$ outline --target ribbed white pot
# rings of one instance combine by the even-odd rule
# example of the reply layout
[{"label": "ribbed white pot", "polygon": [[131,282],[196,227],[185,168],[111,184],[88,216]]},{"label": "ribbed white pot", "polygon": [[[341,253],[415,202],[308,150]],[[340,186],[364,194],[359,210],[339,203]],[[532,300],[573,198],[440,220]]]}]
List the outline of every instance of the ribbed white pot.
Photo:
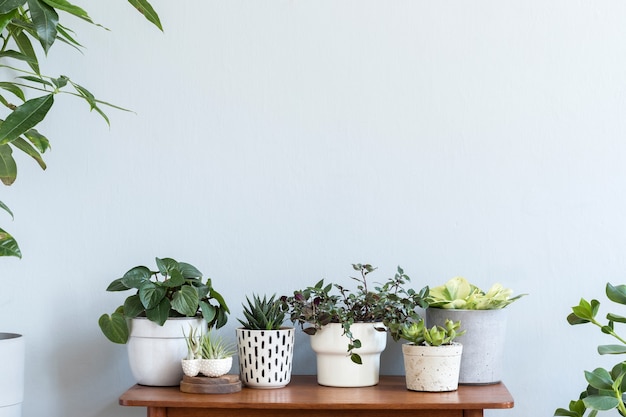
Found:
[{"label": "ribbed white pot", "polygon": [[0,417],[20,417],[22,414],[22,405],[24,393],[25,339],[21,334],[7,333],[0,333]]},{"label": "ribbed white pot", "polygon": [[506,337],[507,313],[506,309],[486,310],[466,310],[427,308],[426,313],[428,327],[435,325],[443,326],[446,319],[461,322],[461,330],[466,330],[465,334],[454,339],[464,347],[459,380],[459,384],[495,384],[502,380],[505,341]]},{"label": "ribbed white pot", "polygon": [[203,318],[193,317],[182,317],[180,318],[170,318],[161,326],[145,318],[135,318],[130,320],[130,336],[127,346],[129,362],[132,373],[138,384],[153,386],[174,386],[179,385],[183,375],[181,360],[188,354],[184,334],[189,334],[190,325],[195,328],[201,328],[204,334],[208,325]]},{"label": "ribbed white pot", "polygon": [[378,384],[380,369],[380,355],[386,347],[387,337],[386,332],[376,331],[375,327],[383,327],[382,323],[354,323],[349,327],[355,339],[359,339],[363,347],[352,350],[362,357],[362,364],[355,364],[347,353],[349,340],[343,333],[343,329],[340,323],[330,323],[317,331],[310,339],[312,349],[316,353],[317,365],[317,380],[320,385],[339,387],[353,387],[372,386]]},{"label": "ribbed white pot", "polygon": [[402,349],[404,358],[406,385],[409,390],[419,391],[436,392],[453,391],[458,389],[459,376],[463,346],[457,342],[450,345],[438,346],[425,346],[410,344],[403,344]]},{"label": "ribbed white pot", "polygon": [[253,388],[268,389],[285,387],[289,382],[291,378],[295,337],[295,331],[293,327],[285,327],[278,330],[252,330],[241,328],[236,329],[237,342],[241,381],[247,386]]}]

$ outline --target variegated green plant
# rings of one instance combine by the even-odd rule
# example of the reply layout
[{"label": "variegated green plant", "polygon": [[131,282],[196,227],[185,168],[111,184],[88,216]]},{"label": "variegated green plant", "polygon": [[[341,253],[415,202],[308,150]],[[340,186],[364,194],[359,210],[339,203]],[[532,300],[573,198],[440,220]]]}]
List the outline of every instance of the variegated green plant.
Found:
[{"label": "variegated green plant", "polygon": [[500,309],[505,307],[525,295],[523,294],[512,297],[512,290],[504,288],[501,284],[497,283],[492,286],[489,291],[485,292],[462,277],[455,277],[444,284],[430,289],[427,300],[429,307],[452,309],[483,310]]},{"label": "variegated green plant", "polygon": [[[95,23],[85,10],[65,0],[0,0],[0,67],[9,71],[1,71],[4,76],[0,78],[0,181],[8,186],[13,184],[17,176],[17,163],[13,156],[13,150],[21,151],[36,161],[43,170],[47,168],[42,156],[50,147],[48,138],[35,129],[47,116],[54,103],[56,94],[63,93],[84,100],[90,108],[100,114],[108,124],[109,120],[101,106],[106,106],[122,110],[125,109],[98,99],[86,88],[62,74],[57,77],[44,75],[38,54],[50,55],[53,44],[59,42],[78,49],[83,46],[76,40],[73,30],[61,22],[61,18],[70,15],[97,26],[102,26]],[[0,228],[0,256],[12,256],[21,257],[21,252],[17,243],[13,236]],[[158,15],[147,0],[127,0],[149,21],[162,30]],[[12,215],[7,206],[0,201],[0,208]],[[18,74],[17,78],[8,78],[8,74]]]}]

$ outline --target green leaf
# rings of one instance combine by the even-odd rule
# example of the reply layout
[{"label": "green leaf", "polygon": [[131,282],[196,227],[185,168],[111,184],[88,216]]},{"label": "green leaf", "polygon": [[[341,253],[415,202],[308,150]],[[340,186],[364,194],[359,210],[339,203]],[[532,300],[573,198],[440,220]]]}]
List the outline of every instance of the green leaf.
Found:
[{"label": "green leaf", "polygon": [[171,304],[167,298],[163,298],[159,304],[153,309],[146,310],[146,317],[150,320],[162,326],[169,317],[169,313],[171,309]]},{"label": "green leaf", "polygon": [[112,291],[110,292],[117,291],[124,291],[130,289],[130,287],[126,286],[123,281],[123,278],[119,278],[110,283],[106,290],[107,291]]},{"label": "green leaf", "polygon": [[45,153],[50,147],[49,140],[45,136],[41,134],[35,129],[31,129],[24,133],[24,136],[37,148],[40,153]]},{"label": "green leaf", "polygon": [[12,155],[12,151],[11,147],[7,144],[0,144],[0,179],[4,185],[10,186],[15,181],[17,174],[17,167]]},{"label": "green leaf", "polygon": [[124,305],[124,315],[128,318],[132,318],[136,317],[144,311],[145,309],[139,297],[136,293],[135,295],[130,296],[125,300]]},{"label": "green leaf", "polygon": [[352,353],[350,356],[351,360],[356,364],[362,365],[362,361],[361,356],[355,353]]},{"label": "green leaf", "polygon": [[197,268],[190,264],[183,262],[179,262],[179,268],[182,274],[185,279],[200,278],[202,278],[202,274]]},{"label": "green leaf", "polygon": [[143,266],[139,266],[131,269],[127,271],[121,279],[124,285],[128,288],[141,288],[144,282],[149,281],[151,276],[151,271],[147,267]]},{"label": "green leaf", "polygon": [[15,10],[21,6],[26,3],[26,0],[0,0],[0,13],[4,14],[12,11]]},{"label": "green leaf", "polygon": [[626,285],[622,285],[614,286],[607,282],[606,289],[606,294],[609,299],[614,302],[624,305],[626,305]]},{"label": "green leaf", "polygon": [[179,270],[175,269],[171,271],[171,277],[162,282],[163,286],[171,288],[178,287],[182,286],[185,282],[185,280],[182,274]]},{"label": "green leaf", "polygon": [[98,322],[101,329],[105,336],[111,341],[115,343],[124,344],[127,342],[129,335],[129,330],[124,315],[118,312],[116,312],[111,315],[104,314],[100,317]]},{"label": "green leaf", "polygon": [[22,100],[22,102],[26,101],[25,96],[21,88],[13,83],[9,82],[0,82],[0,88],[10,92]]},{"label": "green leaf", "polygon": [[20,258],[22,257],[22,255],[18,245],[15,239],[8,233],[1,228],[0,229],[0,256],[14,256]]},{"label": "green leaf", "polygon": [[79,7],[71,4],[65,0],[43,0],[45,3],[55,9],[61,10],[88,21],[91,21],[86,11]]},{"label": "green leaf", "polygon": [[162,31],[163,29],[159,17],[153,8],[147,0],[129,0],[129,3],[135,7],[140,13],[144,15],[145,18],[156,26]]},{"label": "green leaf", "polygon": [[8,50],[0,52],[0,58],[11,58],[20,60],[26,62],[32,63],[37,61],[31,57],[28,56],[20,52],[19,52],[12,50]]},{"label": "green leaf", "polygon": [[190,317],[195,316],[198,310],[199,304],[198,295],[195,289],[192,286],[186,285],[179,290],[174,293],[172,298],[171,307],[176,311],[185,316]]},{"label": "green leaf", "polygon": [[157,267],[159,271],[163,276],[167,276],[171,275],[171,271],[179,269],[177,261],[171,258],[159,258],[155,258]]},{"label": "green leaf", "polygon": [[11,142],[43,120],[54,103],[54,98],[52,94],[47,95],[32,99],[27,101],[15,109],[5,120],[0,127],[0,145]]},{"label": "green leaf", "polygon": [[608,371],[602,368],[598,368],[591,372],[585,371],[585,377],[588,383],[593,387],[600,390],[612,390],[613,379],[612,378]]},{"label": "green leaf", "polygon": [[12,212],[8,206],[6,205],[1,201],[0,202],[0,209],[1,209],[7,212],[12,218],[14,217]]},{"label": "green leaf", "polygon": [[209,296],[217,301],[222,309],[226,312],[229,313],[230,311],[222,295],[211,287],[210,294]]},{"label": "green leaf", "polygon": [[46,169],[46,165],[38,151],[24,139],[20,138],[16,138],[11,144],[33,158],[39,165],[44,171]]},{"label": "green leaf", "polygon": [[626,353],[626,346],[622,345],[602,345],[597,348],[599,354],[622,354]]},{"label": "green leaf", "polygon": [[24,31],[18,30],[20,31],[13,31],[13,37],[19,50],[25,55],[31,58],[33,60],[27,62],[31,68],[36,74],[40,74],[37,56],[30,40]]},{"label": "green leaf", "polygon": [[612,396],[595,395],[591,395],[583,399],[584,404],[589,408],[596,410],[604,411],[613,409],[617,407],[618,403],[618,399]]},{"label": "green leaf", "polygon": [[217,308],[214,306],[210,304],[205,301],[200,301],[199,304],[204,320],[208,323],[210,323],[214,321],[216,317],[217,313]]},{"label": "green leaf", "polygon": [[166,294],[166,289],[150,281],[145,281],[139,290],[139,296],[144,307],[148,310],[155,308],[165,298]]},{"label": "green leaf", "polygon": [[18,11],[17,9],[14,10],[7,13],[0,13],[0,32],[3,32],[11,22],[17,15]]},{"label": "green leaf", "polygon": [[43,78],[31,76],[20,76],[18,78],[33,82],[40,84],[42,84],[42,86],[54,88],[54,85]]},{"label": "green leaf", "polygon": [[27,0],[31,17],[34,24],[40,42],[46,54],[56,39],[57,35],[57,26],[59,21],[59,17],[54,8],[45,3],[40,0]]}]

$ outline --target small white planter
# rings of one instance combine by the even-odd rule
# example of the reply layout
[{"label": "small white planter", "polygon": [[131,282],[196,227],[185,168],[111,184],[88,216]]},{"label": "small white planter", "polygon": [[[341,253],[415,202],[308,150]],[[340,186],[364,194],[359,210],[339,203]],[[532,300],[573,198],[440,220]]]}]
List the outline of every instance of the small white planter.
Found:
[{"label": "small white planter", "polygon": [[127,346],[130,369],[138,384],[153,386],[178,386],[183,376],[181,361],[187,354],[187,347],[183,332],[188,333],[191,326],[201,328],[202,332],[206,332],[207,324],[203,318],[193,317],[183,317],[179,318],[170,318],[161,326],[145,318],[135,318],[130,320],[130,336]]},{"label": "small white planter", "polygon": [[22,414],[22,405],[24,392],[25,341],[23,336],[19,334],[9,333],[0,333],[0,417],[20,417]]},{"label": "small white planter", "polygon": [[434,392],[454,391],[458,389],[459,375],[461,363],[462,344],[454,343],[450,345],[438,346],[425,346],[410,344],[403,344],[402,348],[404,359],[406,382],[408,390]]},{"label": "small white planter", "polygon": [[285,327],[278,330],[252,330],[241,328],[236,329],[241,381],[248,387],[266,389],[285,387],[290,381],[292,370],[293,352],[295,337],[294,327]]},{"label": "small white planter", "polygon": [[429,308],[425,310],[428,327],[435,325],[443,326],[446,319],[461,322],[461,330],[466,330],[465,334],[456,338],[455,341],[462,344],[464,348],[459,380],[459,384],[495,384],[502,380],[507,319],[507,309],[487,310],[464,310]]},{"label": "small white planter", "polygon": [[184,375],[191,377],[195,377],[200,373],[202,364],[200,359],[181,359],[181,363]]},{"label": "small white planter", "polygon": [[232,366],[232,356],[227,358],[217,359],[201,359],[201,367],[200,372],[204,375],[208,377],[218,377],[227,374],[230,370]]},{"label": "small white planter", "polygon": [[310,342],[317,359],[317,380],[320,385],[336,387],[359,387],[376,385],[379,381],[380,365],[380,355],[386,346],[387,338],[387,333],[375,330],[375,327],[383,327],[382,323],[355,323],[351,325],[350,329],[355,339],[359,339],[362,343],[362,347],[352,351],[362,357],[362,364],[355,364],[347,353],[349,340],[343,333],[343,329],[340,323],[331,323],[324,326],[311,336]]}]

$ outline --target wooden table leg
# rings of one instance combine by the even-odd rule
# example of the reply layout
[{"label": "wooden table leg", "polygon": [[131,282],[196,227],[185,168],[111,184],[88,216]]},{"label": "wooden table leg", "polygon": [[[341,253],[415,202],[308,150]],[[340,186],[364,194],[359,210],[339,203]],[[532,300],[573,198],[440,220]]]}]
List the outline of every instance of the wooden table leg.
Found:
[{"label": "wooden table leg", "polygon": [[167,417],[167,409],[163,407],[148,407],[147,410],[147,417]]},{"label": "wooden table leg", "polygon": [[472,409],[468,410],[463,410],[463,417],[483,417],[483,410],[481,409]]}]

